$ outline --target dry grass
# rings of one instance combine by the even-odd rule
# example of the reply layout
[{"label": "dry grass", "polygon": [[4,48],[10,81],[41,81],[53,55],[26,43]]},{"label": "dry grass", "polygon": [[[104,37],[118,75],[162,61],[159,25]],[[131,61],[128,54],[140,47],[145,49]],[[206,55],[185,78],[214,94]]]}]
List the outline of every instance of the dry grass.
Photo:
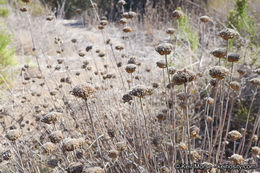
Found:
[{"label": "dry grass", "polygon": [[[45,16],[33,17],[26,12],[17,11],[9,17],[8,21],[16,40],[17,54],[20,59],[19,74],[15,80],[15,86],[1,91],[0,110],[0,171],[5,172],[92,172],[176,172],[175,163],[201,163],[216,164],[220,163],[245,164],[259,164],[259,141],[257,137],[260,133],[259,87],[260,83],[258,70],[243,63],[244,49],[233,47],[231,51],[240,54],[240,59],[228,50],[220,59],[210,53],[217,48],[226,47],[228,35],[234,37],[237,33],[222,33],[223,39],[217,34],[222,29],[213,17],[209,23],[200,23],[200,16],[192,16],[203,38],[199,50],[192,50],[190,43],[179,34],[177,18],[170,18],[170,22],[160,26],[160,19],[151,22],[151,16],[145,17],[146,24],[138,24],[138,20],[133,13],[128,13],[127,23],[110,23],[106,21],[92,21],[99,24],[85,28],[80,25],[72,25],[73,21],[59,20]],[[167,29],[173,27],[176,31],[171,35],[167,35]],[[29,56],[31,62],[28,66],[26,60]],[[102,18],[98,16],[92,16],[93,20]],[[96,8],[92,8],[93,14],[97,14]]]}]

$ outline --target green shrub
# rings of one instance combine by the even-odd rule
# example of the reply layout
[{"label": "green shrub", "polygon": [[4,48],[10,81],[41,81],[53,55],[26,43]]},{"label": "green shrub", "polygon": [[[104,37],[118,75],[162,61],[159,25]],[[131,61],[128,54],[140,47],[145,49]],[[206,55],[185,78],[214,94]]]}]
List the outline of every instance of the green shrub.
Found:
[{"label": "green shrub", "polygon": [[4,17],[5,18],[9,16],[10,12],[8,9],[0,9],[0,17]]}]

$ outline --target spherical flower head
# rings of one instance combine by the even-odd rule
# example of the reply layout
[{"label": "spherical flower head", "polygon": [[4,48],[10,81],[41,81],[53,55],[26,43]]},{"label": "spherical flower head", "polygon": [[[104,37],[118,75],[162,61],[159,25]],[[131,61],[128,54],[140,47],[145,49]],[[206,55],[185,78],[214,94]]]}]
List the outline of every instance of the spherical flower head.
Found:
[{"label": "spherical flower head", "polygon": [[166,33],[170,35],[174,34],[175,30],[174,28],[168,28],[166,31]]},{"label": "spherical flower head", "polygon": [[242,138],[242,137],[241,133],[236,130],[233,130],[229,132],[228,135],[231,140],[236,141]]},{"label": "spherical flower head", "polygon": [[172,78],[172,83],[173,81],[174,85],[181,85],[185,84],[189,82],[192,82],[195,78],[195,73],[192,72],[192,71],[185,69],[181,70],[179,70],[174,74]]},{"label": "spherical flower head", "polygon": [[251,84],[258,86],[256,85],[260,85],[260,78],[254,78],[249,81]]},{"label": "spherical flower head", "polygon": [[220,66],[215,66],[211,68],[210,67],[209,73],[212,78],[215,78],[220,80],[225,78],[229,73],[229,70],[224,67]]},{"label": "spherical flower head", "polygon": [[184,13],[182,11],[177,9],[178,10],[174,10],[172,14],[172,17],[175,18],[179,19],[180,18],[184,17]]},{"label": "spherical flower head", "polygon": [[232,81],[232,83],[231,81],[229,85],[231,86],[229,87],[236,91],[238,91],[241,87],[240,83],[235,81]]},{"label": "spherical flower head", "polygon": [[224,48],[218,48],[209,53],[211,54],[217,58],[225,58],[227,54],[227,50]]},{"label": "spherical flower head", "polygon": [[157,61],[156,64],[159,68],[166,68],[167,66],[164,60],[159,60],[161,61]]},{"label": "spherical flower head", "polygon": [[126,4],[125,0],[119,0],[117,4],[118,6],[122,6]]},{"label": "spherical flower head", "polygon": [[229,159],[235,164],[243,164],[244,162],[244,160],[242,156],[237,154],[233,154]]},{"label": "spherical flower head", "polygon": [[173,49],[173,45],[169,43],[162,43],[158,45],[155,49],[160,55],[169,55]]},{"label": "spherical flower head", "polygon": [[22,134],[20,130],[16,129],[11,129],[13,130],[9,130],[6,134],[6,138],[10,140],[10,141],[14,141],[18,139]]},{"label": "spherical flower head", "polygon": [[253,155],[258,156],[260,156],[260,147],[254,146],[253,148],[252,146],[252,151]]},{"label": "spherical flower head", "polygon": [[139,98],[142,98],[147,95],[147,87],[146,87],[142,85],[138,85],[136,86],[130,91],[130,95],[132,95]]},{"label": "spherical flower head", "polygon": [[135,72],[136,69],[136,65],[134,64],[127,64],[125,68],[125,70],[127,73],[131,73]]},{"label": "spherical flower head", "polygon": [[201,16],[200,19],[201,22],[206,23],[210,22],[210,17],[208,16]]},{"label": "spherical flower head", "polygon": [[73,96],[74,95],[76,97],[84,99],[91,98],[93,98],[94,97],[95,89],[92,87],[88,85],[77,85],[79,86],[75,86],[71,92]]},{"label": "spherical flower head", "polygon": [[240,55],[235,53],[231,53],[229,54],[228,55],[228,62],[238,62],[240,58]]},{"label": "spherical flower head", "polygon": [[222,30],[218,33],[218,37],[219,36],[225,40],[228,40],[234,38],[234,37],[239,35],[239,33],[233,29],[229,28],[226,28]]}]

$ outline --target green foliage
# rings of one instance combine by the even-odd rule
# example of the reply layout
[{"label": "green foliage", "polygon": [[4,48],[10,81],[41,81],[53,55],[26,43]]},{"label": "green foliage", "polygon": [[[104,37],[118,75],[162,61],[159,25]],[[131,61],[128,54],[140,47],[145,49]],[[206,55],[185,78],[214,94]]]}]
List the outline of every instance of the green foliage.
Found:
[{"label": "green foliage", "polygon": [[8,9],[0,9],[0,17],[4,17],[5,18],[9,16],[10,12]]},{"label": "green foliage", "polygon": [[260,39],[256,37],[258,37],[257,32],[257,28],[255,19],[248,14],[248,0],[236,0],[235,3],[235,8],[229,12],[228,21],[228,27],[233,28],[235,28],[240,34],[240,35],[249,37],[251,41],[255,44],[259,44],[260,43]]},{"label": "green foliage", "polygon": [[4,5],[8,3],[7,2],[6,0],[0,0],[0,5]]},{"label": "green foliage", "polygon": [[[7,81],[9,81],[7,76],[11,74],[4,71],[2,70],[7,67],[16,65],[16,60],[14,54],[15,54],[15,50],[14,49],[9,47],[9,46],[11,42],[11,35],[6,33],[6,32],[3,28],[0,32],[0,73],[4,78]],[[3,82],[3,80],[1,77],[0,79],[0,84],[4,83]]]},{"label": "green foliage", "polygon": [[[199,39],[198,32],[194,29],[191,27],[189,18],[185,13],[184,17],[179,18],[178,20],[179,30],[181,37],[181,39],[187,40],[190,45],[190,46],[193,51],[198,49],[199,43]],[[181,10],[181,8],[179,7],[176,9]]]}]

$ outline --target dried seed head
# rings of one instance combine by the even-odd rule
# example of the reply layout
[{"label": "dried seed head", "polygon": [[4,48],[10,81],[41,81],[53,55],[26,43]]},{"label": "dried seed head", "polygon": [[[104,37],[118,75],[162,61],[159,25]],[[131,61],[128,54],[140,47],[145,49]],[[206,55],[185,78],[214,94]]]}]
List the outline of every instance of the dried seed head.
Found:
[{"label": "dried seed head", "polygon": [[123,0],[119,0],[117,4],[118,6],[122,6],[126,4],[127,3]]},{"label": "dried seed head", "polygon": [[210,80],[210,84],[212,87],[216,87],[218,83],[218,80],[213,78],[213,79]]},{"label": "dried seed head", "polygon": [[60,117],[61,119],[61,116],[62,114],[58,112],[50,112],[48,113],[43,116],[41,121],[47,124],[57,123],[55,122],[57,122]]},{"label": "dried seed head", "polygon": [[228,62],[238,62],[240,58],[240,55],[235,53],[229,53],[228,56]]},{"label": "dried seed head", "polygon": [[136,62],[136,58],[137,57],[134,56],[130,57],[127,63],[128,64],[136,64],[134,65],[138,64]]},{"label": "dried seed head", "polygon": [[55,18],[52,16],[47,16],[46,19],[47,21],[51,21]]},{"label": "dried seed head", "polygon": [[54,144],[50,142],[46,142],[46,143],[42,145],[42,146],[44,150],[44,152],[49,153],[53,152],[55,149],[55,144]]},{"label": "dried seed head", "polygon": [[116,147],[119,152],[123,152],[126,148],[127,147],[125,142],[118,142],[117,144],[116,142]]},{"label": "dried seed head", "polygon": [[66,138],[65,140],[64,138],[63,145],[63,150],[66,151],[73,151],[80,147],[80,141],[77,139]]},{"label": "dried seed head", "polygon": [[80,57],[84,57],[85,55],[85,54],[81,49],[78,54]]},{"label": "dried seed head", "polygon": [[209,116],[205,117],[207,118],[207,122],[209,123],[213,121],[213,118]]},{"label": "dried seed head", "polygon": [[168,28],[166,31],[166,33],[170,35],[174,34],[175,30],[174,28]]},{"label": "dried seed head", "polygon": [[108,23],[108,21],[106,20],[101,20],[100,23],[100,25],[105,27]]},{"label": "dried seed head", "polygon": [[146,94],[148,95],[152,95],[153,93],[153,88],[149,87],[146,89]]},{"label": "dried seed head", "polygon": [[83,164],[78,162],[72,162],[74,163],[70,163],[70,164],[67,169],[66,168],[67,173],[79,173],[83,172],[83,168],[84,168]]},{"label": "dried seed head", "polygon": [[138,15],[134,12],[130,11],[131,12],[124,12],[123,15],[124,18],[131,19],[137,16]]},{"label": "dried seed head", "polygon": [[127,33],[132,32],[132,28],[127,26],[123,28],[123,32]]},{"label": "dried seed head", "polygon": [[98,29],[101,30],[102,30],[106,27],[102,25],[98,25]]},{"label": "dried seed head", "polygon": [[213,104],[214,103],[214,99],[210,97],[208,97],[206,101],[208,105],[209,104]]},{"label": "dried seed head", "polygon": [[116,46],[115,45],[115,49],[120,51],[124,49],[125,47],[125,46],[121,44]]},{"label": "dried seed head", "polygon": [[217,58],[225,58],[227,54],[227,50],[224,48],[218,48],[209,53],[211,54]]},{"label": "dried seed head", "polygon": [[254,85],[260,85],[260,78],[254,78],[249,81],[249,82],[253,84]]},{"label": "dried seed head", "polygon": [[105,173],[105,172],[102,168],[98,167],[92,167],[90,168],[86,168],[85,173]]},{"label": "dried seed head", "polygon": [[156,64],[159,68],[166,68],[167,66],[164,60],[159,60],[161,61],[157,61]]},{"label": "dried seed head", "polygon": [[258,156],[260,156],[260,147],[254,146],[253,148],[252,146],[252,151],[253,155]]},{"label": "dried seed head", "polygon": [[229,159],[235,164],[243,164],[244,162],[244,160],[242,156],[237,154],[233,154]]},{"label": "dried seed head", "polygon": [[122,98],[123,102],[126,103],[127,101],[129,104],[131,100],[133,100],[132,96],[129,94],[124,94]]},{"label": "dried seed head", "polygon": [[64,137],[64,136],[61,131],[56,131],[52,132],[49,136],[51,142],[57,144],[55,143],[59,143]]},{"label": "dried seed head", "polygon": [[229,132],[228,135],[231,140],[236,141],[242,138],[242,137],[241,133],[236,130],[233,130]]},{"label": "dried seed head", "polygon": [[10,141],[14,141],[18,139],[22,134],[20,130],[16,129],[11,129],[13,130],[9,130],[6,134],[6,138],[10,140]]},{"label": "dried seed head", "polygon": [[260,75],[260,68],[256,69],[253,71],[253,72],[259,75]]},{"label": "dried seed head", "polygon": [[186,98],[186,94],[183,92],[181,92],[176,95],[179,100],[184,101]]},{"label": "dried seed head", "polygon": [[104,57],[105,55],[105,53],[101,52],[97,55],[100,57]]},{"label": "dried seed head", "polygon": [[181,85],[186,83],[191,82],[195,79],[195,73],[192,72],[192,71],[185,69],[181,70],[179,70],[174,74],[172,78],[172,83],[173,81],[174,85]]},{"label": "dried seed head", "polygon": [[6,161],[11,160],[12,156],[12,153],[9,149],[7,150],[2,153],[0,153],[0,162],[1,164],[1,159],[2,159]]},{"label": "dried seed head", "polygon": [[222,30],[218,33],[218,36],[222,37],[224,40],[228,40],[234,38],[234,37],[239,35],[239,33],[238,32],[234,30],[229,28],[226,28]]},{"label": "dried seed head", "polygon": [[154,88],[158,88],[159,86],[159,84],[157,83],[152,83],[152,87]]},{"label": "dried seed head", "polygon": [[187,146],[185,143],[182,142],[177,145],[177,146],[179,150],[183,151],[187,150],[188,147]]},{"label": "dried seed head", "polygon": [[254,141],[252,142],[257,142],[258,140],[258,136],[256,135],[254,135],[252,140]]},{"label": "dried seed head", "polygon": [[224,67],[220,66],[215,66],[211,68],[210,67],[209,73],[212,78],[215,78],[220,80],[225,78],[229,73],[229,70]]},{"label": "dried seed head", "polygon": [[21,0],[25,3],[29,3],[31,1],[29,0]]},{"label": "dried seed head", "polygon": [[169,67],[169,69],[168,70],[170,75],[173,75],[176,71],[177,70],[173,67]]},{"label": "dried seed head", "polygon": [[174,10],[172,14],[172,17],[175,18],[179,19],[180,18],[184,17],[184,13],[180,10]]},{"label": "dried seed head", "polygon": [[27,7],[21,7],[20,10],[22,12],[26,12],[27,11]]},{"label": "dried seed head", "polygon": [[110,150],[108,154],[108,158],[109,157],[113,159],[116,159],[118,157],[119,153],[119,151],[115,150]]},{"label": "dried seed head", "polygon": [[138,85],[136,86],[130,91],[130,95],[132,95],[136,97],[143,98],[145,95],[146,97],[147,91],[147,87],[146,87],[142,85]]},{"label": "dried seed head", "polygon": [[93,87],[86,85],[77,85],[79,86],[75,86],[71,92],[73,96],[81,98],[85,100],[88,98],[92,98],[94,97],[95,89]]},{"label": "dried seed head", "polygon": [[199,134],[200,130],[197,126],[193,125],[194,126],[190,127],[190,132],[192,140],[193,139],[197,137],[200,138]]},{"label": "dried seed head", "polygon": [[164,166],[160,168],[160,173],[170,173],[170,172],[169,168],[168,168]]},{"label": "dried seed head", "polygon": [[76,9],[76,13],[80,15],[82,12],[82,10],[80,9]]},{"label": "dried seed head", "polygon": [[236,82],[237,81],[234,81],[230,82],[229,86],[230,84],[230,88],[231,88],[236,91],[238,91],[239,90],[241,86],[240,83]]},{"label": "dried seed head", "polygon": [[169,43],[162,43],[158,45],[155,49],[160,55],[169,55],[171,52],[173,48],[173,45]]},{"label": "dried seed head", "polygon": [[194,160],[199,160],[201,158],[199,154],[196,150],[194,150],[190,152],[191,158],[194,162]]},{"label": "dried seed head", "polygon": [[210,21],[210,17],[206,16],[201,16],[200,19],[200,21],[204,23],[208,23]]},{"label": "dried seed head", "polygon": [[135,72],[136,68],[136,65],[132,64],[127,64],[125,68],[125,70],[127,73],[131,73]]},{"label": "dried seed head", "polygon": [[242,76],[246,73],[246,72],[245,68],[241,67],[236,71]]},{"label": "dried seed head", "polygon": [[127,23],[127,19],[125,18],[121,18],[120,20],[120,24],[124,24],[123,25]]}]

